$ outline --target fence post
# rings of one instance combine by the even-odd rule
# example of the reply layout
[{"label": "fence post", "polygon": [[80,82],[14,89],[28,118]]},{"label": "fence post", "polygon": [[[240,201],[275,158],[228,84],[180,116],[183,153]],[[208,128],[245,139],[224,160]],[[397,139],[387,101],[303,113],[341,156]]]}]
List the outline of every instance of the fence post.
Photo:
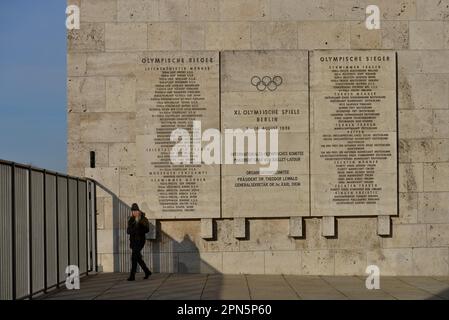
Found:
[{"label": "fence post", "polygon": [[94,213],[93,211],[94,219],[94,225],[92,233],[95,235],[94,249],[95,263],[95,272],[98,272],[98,266],[97,241],[97,205],[96,188],[96,184],[95,180],[93,184],[94,190],[93,200],[94,202]]},{"label": "fence post", "polygon": [[58,175],[56,172],[55,176],[56,206],[56,257],[56,266],[57,272],[56,270],[57,280],[57,288],[59,288],[60,280],[60,276],[59,278],[60,273],[59,256],[59,196]]},{"label": "fence post", "polygon": [[85,210],[86,218],[85,222],[86,234],[86,249],[85,247],[86,253],[86,273],[88,276],[89,272],[89,213],[88,215],[89,210],[88,209],[90,204],[89,199],[89,183],[87,180],[85,183],[85,192],[84,196],[85,200]]},{"label": "fence post", "polygon": [[44,232],[43,237],[44,245],[43,249],[44,253],[44,293],[48,292],[47,291],[48,284],[46,283],[48,282],[47,275],[47,237],[46,232],[47,234],[46,215],[47,208],[46,203],[46,175],[46,171],[44,168],[43,173],[43,228]]},{"label": "fence post", "polygon": [[29,248],[29,299],[32,300],[33,292],[33,273],[32,252],[32,234],[33,236],[32,229],[32,170],[31,165],[28,170],[28,202],[29,224],[28,232]]},{"label": "fence post", "polygon": [[11,230],[12,228],[11,233],[12,237],[11,241],[12,247],[11,245],[12,253],[12,289],[12,299],[15,300],[16,298],[16,244],[15,219],[16,212],[15,197],[15,165],[13,162],[11,169],[12,173],[11,177],[12,193],[11,191],[12,199],[12,204],[11,202],[12,209]]},{"label": "fence post", "polygon": [[69,200],[70,196],[69,178],[67,176],[66,179],[66,195],[67,215],[67,220],[66,224],[67,230],[67,245],[68,249],[67,258],[68,256],[67,262],[69,266],[71,262],[70,255],[70,198]]},{"label": "fence post", "polygon": [[79,180],[77,177],[76,182],[76,199],[77,213],[76,211],[77,217],[77,258],[77,262],[79,268],[80,266],[80,234],[79,215],[79,207],[80,203],[79,198]]}]

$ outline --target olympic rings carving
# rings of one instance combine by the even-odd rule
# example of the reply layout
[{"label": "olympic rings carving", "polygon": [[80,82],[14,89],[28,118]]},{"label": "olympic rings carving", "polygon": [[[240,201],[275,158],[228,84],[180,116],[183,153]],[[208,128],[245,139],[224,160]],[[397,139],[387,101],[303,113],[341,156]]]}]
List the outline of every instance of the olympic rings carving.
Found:
[{"label": "olympic rings carving", "polygon": [[264,91],[267,89],[270,91],[275,91],[283,82],[283,78],[280,76],[273,76],[273,78],[269,76],[264,76],[261,78],[258,76],[253,76],[251,79],[251,85],[255,86],[258,91]]}]

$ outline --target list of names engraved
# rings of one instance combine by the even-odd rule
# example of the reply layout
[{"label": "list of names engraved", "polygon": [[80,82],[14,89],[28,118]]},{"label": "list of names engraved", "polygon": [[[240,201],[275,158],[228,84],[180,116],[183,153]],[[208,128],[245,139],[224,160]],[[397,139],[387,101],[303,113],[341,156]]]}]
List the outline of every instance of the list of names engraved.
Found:
[{"label": "list of names engraved", "polygon": [[311,56],[311,142],[312,156],[311,169],[312,215],[386,215],[397,214],[397,181],[396,152],[397,133],[396,110],[396,58],[394,52],[386,51],[314,51]]},{"label": "list of names engraved", "polygon": [[[209,216],[219,216],[219,165],[206,165],[193,162],[194,147],[193,122],[199,120],[204,128],[219,128],[218,82],[219,68],[219,57],[217,52],[194,52],[190,53],[157,53],[141,57],[143,71],[141,81],[148,81],[149,90],[143,93],[143,97],[138,105],[138,121],[148,128],[145,135],[137,135],[136,139],[139,165],[138,176],[146,177],[145,182],[148,197],[152,197],[151,203],[163,218],[183,218]],[[177,141],[171,141],[170,136],[175,129],[186,130],[190,136],[186,142],[190,152],[189,163],[176,164],[171,161],[170,152]]]}]

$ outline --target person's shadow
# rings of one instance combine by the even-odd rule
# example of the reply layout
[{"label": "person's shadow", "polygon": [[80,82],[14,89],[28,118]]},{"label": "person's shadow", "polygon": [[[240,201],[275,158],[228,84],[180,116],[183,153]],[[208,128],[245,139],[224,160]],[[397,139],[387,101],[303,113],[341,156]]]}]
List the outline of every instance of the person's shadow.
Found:
[{"label": "person's shadow", "polygon": [[[149,228],[156,232],[156,238],[152,240],[147,240],[142,253],[144,260],[152,271],[158,273],[220,273],[215,268],[201,259],[201,255],[199,249],[189,235],[185,234],[182,241],[178,242],[161,230],[160,222],[156,222],[156,225],[151,225]],[[130,205],[121,200],[117,195],[101,184],[97,182],[97,186],[107,193],[112,197],[113,204],[112,208],[113,230],[113,272],[129,272],[131,264],[131,250],[129,247],[129,238],[126,231],[128,219],[131,213]],[[137,271],[142,272],[140,265]]]}]

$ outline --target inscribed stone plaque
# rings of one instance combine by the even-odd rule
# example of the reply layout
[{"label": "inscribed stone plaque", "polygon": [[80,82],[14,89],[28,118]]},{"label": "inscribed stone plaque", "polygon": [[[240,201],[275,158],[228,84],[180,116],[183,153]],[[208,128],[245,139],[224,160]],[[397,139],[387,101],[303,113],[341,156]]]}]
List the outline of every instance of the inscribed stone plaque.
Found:
[{"label": "inscribed stone plaque", "polygon": [[[254,157],[246,139],[244,153],[245,164],[222,164],[222,217],[275,217],[306,216],[310,215],[309,202],[309,124],[308,101],[308,51],[226,51],[221,53],[221,119],[222,131],[226,137],[225,129],[254,129],[257,136],[258,129],[266,129],[266,151],[270,151],[271,143],[268,129],[278,129],[279,134],[278,145],[278,171],[272,175],[260,175],[260,168],[269,166],[258,161],[254,164],[248,164],[248,158]],[[257,144],[256,152],[260,152],[260,140],[256,138]],[[238,150],[234,146],[233,155],[235,156]]]},{"label": "inscribed stone plaque", "polygon": [[[137,79],[136,102],[137,106],[136,127],[137,166],[136,171],[138,182],[137,190],[139,199],[150,216],[161,219],[180,218],[212,218],[220,216],[220,165],[193,164],[194,147],[192,129],[194,120],[201,121],[202,129],[211,128],[219,129],[219,52],[194,52],[149,52],[139,58],[140,69],[136,74]],[[189,132],[190,163],[174,164],[170,158],[170,152],[175,143],[169,139],[174,129],[183,129]]]},{"label": "inscribed stone plaque", "polygon": [[396,57],[394,52],[388,51],[313,51],[310,56],[311,86],[311,186],[312,216],[389,215],[397,215],[397,114],[396,91]]}]

